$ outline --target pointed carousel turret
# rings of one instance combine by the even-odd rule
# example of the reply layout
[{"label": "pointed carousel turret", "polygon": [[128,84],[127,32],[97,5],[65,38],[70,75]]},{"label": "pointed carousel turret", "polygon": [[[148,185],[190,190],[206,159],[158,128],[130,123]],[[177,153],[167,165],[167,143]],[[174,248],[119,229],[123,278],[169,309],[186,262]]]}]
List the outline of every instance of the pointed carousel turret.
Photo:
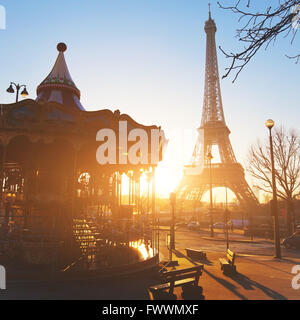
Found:
[{"label": "pointed carousel turret", "polygon": [[56,46],[59,53],[53,68],[47,77],[42,82],[37,88],[37,96],[36,101],[51,102],[55,102],[67,106],[72,109],[85,110],[80,101],[80,90],[76,86],[69,72],[65,59],[64,53],[67,49],[66,43],[60,43]]}]

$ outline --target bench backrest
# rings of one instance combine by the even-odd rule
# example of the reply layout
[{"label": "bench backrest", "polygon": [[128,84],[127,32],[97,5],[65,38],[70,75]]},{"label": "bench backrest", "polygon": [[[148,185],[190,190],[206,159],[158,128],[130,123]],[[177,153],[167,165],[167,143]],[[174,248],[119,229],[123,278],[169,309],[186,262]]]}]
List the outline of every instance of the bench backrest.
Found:
[{"label": "bench backrest", "polygon": [[226,255],[228,260],[230,264],[234,265],[235,259],[235,253],[229,249],[227,249]]},{"label": "bench backrest", "polygon": [[184,279],[189,278],[195,278],[195,282],[198,282],[199,278],[202,273],[203,267],[203,265],[199,265],[194,267],[189,268],[174,270],[166,272],[164,272],[161,274],[161,278],[162,282],[166,283],[169,282],[175,282],[175,281]]}]

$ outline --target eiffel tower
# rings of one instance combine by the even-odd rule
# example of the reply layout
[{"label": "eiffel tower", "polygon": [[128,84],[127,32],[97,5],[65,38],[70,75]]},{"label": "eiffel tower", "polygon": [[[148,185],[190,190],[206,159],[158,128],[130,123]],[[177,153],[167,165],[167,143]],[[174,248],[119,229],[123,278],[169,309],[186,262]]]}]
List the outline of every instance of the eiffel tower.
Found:
[{"label": "eiffel tower", "polygon": [[[223,110],[220,86],[217,57],[215,35],[217,30],[215,22],[211,17],[211,12],[209,7],[209,19],[206,21],[204,29],[207,35],[206,50],[206,61],[205,84],[203,109],[201,125],[198,131],[198,138],[193,153],[190,165],[184,167],[184,175],[177,189],[177,194],[180,199],[192,200],[196,200],[200,201],[204,193],[209,190],[211,180],[213,188],[218,187],[226,187],[233,191],[241,205],[245,208],[249,209],[258,206],[258,202],[254,194],[246,181],[243,167],[237,162],[229,137],[230,131],[226,124]],[[213,146],[217,146],[219,150],[220,163],[211,163],[207,156],[211,152]]]}]

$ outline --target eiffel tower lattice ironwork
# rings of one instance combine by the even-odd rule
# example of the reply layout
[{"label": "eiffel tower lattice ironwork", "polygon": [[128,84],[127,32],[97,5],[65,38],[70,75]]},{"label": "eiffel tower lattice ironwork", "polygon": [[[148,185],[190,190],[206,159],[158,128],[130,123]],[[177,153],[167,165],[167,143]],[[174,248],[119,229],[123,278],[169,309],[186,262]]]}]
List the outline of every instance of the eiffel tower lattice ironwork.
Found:
[{"label": "eiffel tower lattice ironwork", "polygon": [[[213,187],[226,187],[233,191],[242,206],[250,208],[258,205],[257,199],[246,181],[243,167],[237,162],[229,137],[230,131],[226,124],[223,110],[220,86],[216,46],[215,35],[217,29],[209,9],[209,18],[205,25],[205,31],[207,36],[206,51],[206,64],[205,81],[204,100],[201,125],[198,131],[198,139],[192,155],[191,164],[185,167],[184,175],[177,189],[178,198],[190,200],[200,200],[205,192],[209,190],[211,178]],[[210,168],[207,156],[212,150],[213,145],[219,148],[220,163],[212,163],[211,166],[212,173],[210,178]]]}]

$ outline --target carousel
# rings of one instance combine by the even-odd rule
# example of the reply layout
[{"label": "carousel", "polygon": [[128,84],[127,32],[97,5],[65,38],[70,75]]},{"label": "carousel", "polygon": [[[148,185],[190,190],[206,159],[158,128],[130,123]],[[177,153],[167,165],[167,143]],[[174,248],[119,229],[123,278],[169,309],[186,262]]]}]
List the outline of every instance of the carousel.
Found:
[{"label": "carousel", "polygon": [[[35,100],[27,99],[11,104],[1,104],[0,141],[1,177],[0,254],[1,264],[24,266],[29,270],[35,266],[40,270],[50,271],[63,276],[93,272],[98,274],[119,273],[142,270],[158,264],[159,241],[155,205],[155,168],[162,157],[165,141],[163,132],[159,126],[144,126],[136,122],[128,115],[106,109],[95,111],[86,111],[80,101],[80,92],[71,77],[65,59],[66,44],[61,43],[57,45],[58,57],[51,72],[37,88],[37,96]],[[121,146],[120,123],[126,123],[126,134],[133,130],[141,128],[147,138],[146,148],[149,152],[147,160],[132,162],[126,160],[129,152],[120,152]],[[103,139],[95,139],[102,128],[116,133],[115,148],[115,162],[101,161],[97,158],[97,150],[107,142],[107,137]],[[159,133],[159,143],[158,158],[154,162],[150,159],[153,152],[151,133],[155,130]],[[146,192],[141,192],[141,180],[146,181]],[[131,140],[125,142],[128,148],[137,142]],[[137,155],[142,152],[136,148]]]}]

